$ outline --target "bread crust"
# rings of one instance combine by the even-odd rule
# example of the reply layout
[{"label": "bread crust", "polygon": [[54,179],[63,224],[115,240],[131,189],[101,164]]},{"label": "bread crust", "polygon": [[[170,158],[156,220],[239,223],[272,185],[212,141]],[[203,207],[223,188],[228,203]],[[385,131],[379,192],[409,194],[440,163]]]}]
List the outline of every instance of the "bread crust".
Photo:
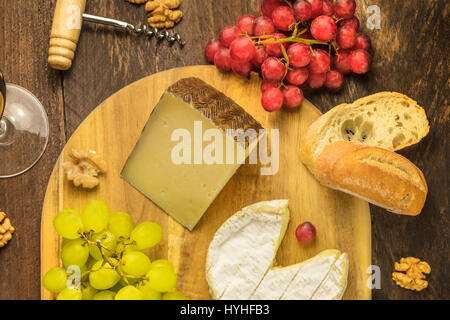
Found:
[{"label": "bread crust", "polygon": [[[300,150],[300,157],[302,161],[312,173],[314,170],[315,158],[314,156],[317,144],[322,134],[322,131],[327,128],[331,119],[343,109],[351,105],[352,107],[357,108],[362,105],[366,104],[372,100],[377,99],[381,99],[387,96],[390,97],[395,97],[406,100],[410,104],[415,106],[424,117],[426,120],[426,114],[424,109],[418,105],[416,101],[403,94],[395,92],[385,92],[381,92],[361,98],[350,104],[341,104],[333,108],[323,115],[321,117],[311,124],[306,133],[302,138]],[[416,144],[429,133],[429,125],[427,122],[426,133],[422,136],[418,136],[416,140],[414,140],[409,143],[403,143],[398,145],[393,151],[400,150],[412,145]]]},{"label": "bread crust", "polygon": [[371,147],[353,142],[339,141],[325,147],[321,154],[316,159],[314,174],[321,184],[356,196],[386,209],[391,212],[401,214],[414,216],[420,214],[425,202],[428,190],[423,173],[412,163],[402,156],[391,151],[376,147]]}]

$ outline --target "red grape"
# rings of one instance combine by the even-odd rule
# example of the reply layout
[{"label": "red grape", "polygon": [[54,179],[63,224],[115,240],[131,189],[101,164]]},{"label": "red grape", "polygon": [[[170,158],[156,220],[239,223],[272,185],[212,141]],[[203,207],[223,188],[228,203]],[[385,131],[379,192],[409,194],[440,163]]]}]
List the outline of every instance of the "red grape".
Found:
[{"label": "red grape", "polygon": [[296,232],[296,236],[299,242],[304,243],[309,243],[313,241],[316,237],[316,229],[312,223],[308,222],[304,222],[297,227]]},{"label": "red grape", "polygon": [[275,31],[275,27],[271,19],[267,17],[263,16],[262,17],[258,17],[255,21],[253,33],[256,36],[269,35],[274,33]]},{"label": "red grape", "polygon": [[356,7],[356,3],[355,0],[336,0],[335,6],[335,10],[336,16],[341,18],[348,19],[352,18],[354,15]]},{"label": "red grape", "polygon": [[357,34],[356,30],[352,28],[347,26],[348,27],[342,27],[337,31],[336,40],[340,48],[344,49],[348,49],[352,48],[355,44],[357,36]]},{"label": "red grape", "polygon": [[279,88],[280,84],[280,82],[269,81],[267,80],[263,80],[261,86],[261,91],[264,92],[271,88]]},{"label": "red grape", "polygon": [[366,50],[362,49],[357,49],[353,51],[352,52],[349,58],[350,67],[353,72],[359,74],[363,74],[367,73],[370,69],[372,61],[372,57],[371,56]]},{"label": "red grape", "polygon": [[306,0],[311,4],[312,12],[312,18],[314,18],[320,15],[321,15],[323,7],[323,0]]},{"label": "red grape", "polygon": [[294,67],[304,67],[308,65],[310,63],[311,59],[311,49],[308,45],[301,43],[297,43],[290,45],[287,51],[288,57],[289,57],[290,65]]},{"label": "red grape", "polygon": [[336,34],[337,28],[336,22],[330,17],[325,15],[323,15],[314,19],[311,24],[311,28],[310,28],[312,36],[316,39],[322,41],[329,41],[334,38]]},{"label": "red grape", "polygon": [[[289,43],[276,43],[274,44],[269,44],[266,46],[266,50],[268,55],[274,57],[282,57],[283,55],[282,48],[281,50],[281,45],[283,45],[287,50],[288,44]],[[275,33],[274,35],[275,39],[282,39],[287,37],[283,34],[281,33]]]},{"label": "red grape", "polygon": [[280,81],[283,79],[286,69],[285,65],[279,60],[278,59],[273,57],[268,57],[263,63],[261,67],[261,70],[263,78],[267,80],[274,81]]},{"label": "red grape", "polygon": [[[307,83],[310,88],[315,89],[323,87],[333,91],[341,90],[345,83],[345,76],[352,73],[363,74],[371,69],[372,62],[370,37],[360,32],[360,21],[355,16],[356,0],[262,0],[261,9],[263,15],[257,18],[250,14],[241,15],[236,26],[228,26],[222,29],[218,38],[210,41],[205,48],[205,56],[207,60],[214,63],[219,70],[226,71],[232,70],[236,74],[247,77],[254,71],[259,72],[263,80],[261,84],[262,97],[261,102],[266,111],[275,111],[284,106],[288,108],[298,107],[304,99],[301,87]],[[305,223],[303,227],[299,225],[297,233],[300,242],[303,237],[314,239],[316,229],[309,223]],[[312,45],[303,43],[308,41],[285,39],[294,36],[293,27],[299,30],[294,37],[311,41]]]},{"label": "red grape", "polygon": [[339,52],[334,56],[333,60],[333,64],[336,69],[341,73],[345,75],[349,74],[351,73],[351,69],[349,61],[350,53],[352,53],[348,50],[339,50]]},{"label": "red grape", "polygon": [[310,73],[308,80],[308,84],[310,88],[315,89],[321,88],[324,84],[326,79],[326,73],[318,73],[312,74]]},{"label": "red grape", "polygon": [[369,51],[371,47],[371,41],[369,37],[366,35],[361,33],[357,35],[356,40],[354,47],[354,49],[363,49],[367,51]]},{"label": "red grape", "polygon": [[231,68],[233,72],[237,74],[245,77],[249,76],[252,69],[252,65],[250,62],[246,62],[238,61],[232,59],[231,62]]},{"label": "red grape", "polygon": [[208,61],[212,63],[214,63],[214,58],[215,54],[219,51],[219,49],[223,48],[223,47],[218,39],[213,39],[206,45],[205,50],[205,55]]},{"label": "red grape", "polygon": [[219,49],[214,58],[214,63],[218,69],[222,70],[223,71],[229,71],[231,68],[231,62],[230,49],[223,47]]},{"label": "red grape", "polygon": [[334,14],[334,5],[328,0],[323,0],[323,2],[322,15],[331,16]]},{"label": "red grape", "polygon": [[281,90],[277,88],[270,88],[263,92],[261,101],[262,103],[263,108],[267,111],[272,112],[278,110],[282,107],[284,98]]},{"label": "red grape", "polygon": [[245,36],[246,37],[241,37],[237,38],[231,43],[230,50],[231,58],[234,60],[242,62],[247,62],[251,61],[254,57],[256,53],[256,48],[252,40],[249,38]]},{"label": "red grape", "polygon": [[235,26],[228,26],[224,28],[223,28],[219,35],[220,42],[221,42],[223,46],[229,48],[231,44],[234,40],[240,36],[240,30]]},{"label": "red grape", "polygon": [[344,76],[339,72],[335,70],[331,70],[326,73],[325,86],[327,88],[333,91],[337,91],[341,89],[343,89],[342,88],[344,84]]},{"label": "red grape", "polygon": [[308,68],[304,67],[303,68],[293,69],[294,70],[289,70],[286,76],[286,78],[287,82],[293,85],[299,86],[306,82],[309,76],[309,72]]},{"label": "red grape", "polygon": [[297,0],[294,4],[293,8],[295,16],[298,21],[307,21],[311,19],[312,17],[312,11],[311,4],[305,0]]},{"label": "red grape", "polygon": [[264,16],[271,17],[274,10],[276,8],[282,5],[280,1],[278,0],[264,0],[261,6],[261,10]]},{"label": "red grape", "polygon": [[331,59],[328,53],[325,51],[321,49],[315,49],[311,59],[311,61],[309,65],[309,69],[311,73],[323,73],[327,71],[330,66]]},{"label": "red grape", "polygon": [[255,56],[252,61],[252,62],[256,67],[260,68],[262,64],[268,57],[268,55],[265,46],[261,45],[258,45],[256,48]]},{"label": "red grape", "polygon": [[274,24],[276,28],[282,31],[289,31],[295,23],[296,21],[294,14],[293,9],[287,6],[280,6],[276,8],[275,8],[272,14],[272,19]]},{"label": "red grape", "polygon": [[241,33],[251,36],[253,35],[253,29],[256,18],[252,15],[247,14],[240,17],[237,23],[237,27],[238,27]]},{"label": "red grape", "polygon": [[349,27],[354,29],[357,31],[358,31],[360,27],[360,23],[358,19],[359,18],[353,17],[352,18],[344,20],[340,23],[340,27]]},{"label": "red grape", "polygon": [[303,101],[303,93],[301,89],[299,87],[290,85],[286,87],[283,91],[284,105],[289,108],[295,108],[299,106],[300,106]]}]

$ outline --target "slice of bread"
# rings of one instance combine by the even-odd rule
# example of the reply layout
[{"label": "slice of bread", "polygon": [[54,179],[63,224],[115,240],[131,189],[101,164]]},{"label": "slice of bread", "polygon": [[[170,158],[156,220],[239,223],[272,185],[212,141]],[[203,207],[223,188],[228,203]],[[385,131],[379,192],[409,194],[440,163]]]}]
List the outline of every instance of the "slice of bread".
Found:
[{"label": "slice of bread", "polygon": [[325,146],[340,140],[352,141],[393,151],[399,150],[417,143],[429,133],[429,124],[424,109],[419,106],[417,102],[402,94],[393,92],[382,92],[359,99],[351,104],[341,104],[323,115],[311,125],[302,139],[300,153],[302,161],[312,172],[315,160],[323,150]]},{"label": "slice of bread", "polygon": [[397,214],[416,215],[420,214],[426,200],[428,189],[423,173],[412,163],[407,159],[395,152],[384,149],[346,141],[338,141],[326,146],[316,159],[314,175],[320,183],[328,187],[345,192],[363,199]]}]

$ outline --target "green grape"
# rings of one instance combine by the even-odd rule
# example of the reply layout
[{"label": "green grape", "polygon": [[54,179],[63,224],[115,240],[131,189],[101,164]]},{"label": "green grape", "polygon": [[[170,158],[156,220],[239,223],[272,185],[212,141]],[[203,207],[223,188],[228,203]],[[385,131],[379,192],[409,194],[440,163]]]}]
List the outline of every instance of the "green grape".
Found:
[{"label": "green grape", "polygon": [[108,290],[104,291],[101,291],[95,294],[92,300],[114,300],[116,293],[112,291]]},{"label": "green grape", "polygon": [[151,267],[152,268],[160,267],[164,267],[169,269],[173,271],[174,271],[174,269],[173,265],[170,261],[162,259],[160,259],[152,262]]},{"label": "green grape", "polygon": [[161,300],[161,293],[153,289],[148,285],[148,281],[144,281],[146,282],[141,282],[137,287],[143,294],[143,300]]},{"label": "green grape", "polygon": [[87,242],[83,239],[73,239],[75,240],[70,240],[65,243],[62,249],[61,254],[61,258],[64,265],[66,267],[73,265],[79,266],[80,268],[85,265],[89,257],[89,248]]},{"label": "green grape", "polygon": [[80,272],[82,276],[81,279],[81,281],[88,281],[89,272],[88,274],[87,271],[89,270],[87,264],[89,263],[89,259],[88,262],[84,265],[80,267]]},{"label": "green grape", "polygon": [[175,287],[177,279],[176,275],[174,271],[167,267],[152,267],[146,275],[148,279],[148,285],[153,289],[159,292],[167,292],[171,290]]},{"label": "green grape", "polygon": [[103,231],[107,227],[109,220],[110,216],[109,209],[105,202],[98,200],[92,200],[87,203],[84,207],[82,211],[81,217],[84,227],[85,231],[88,232],[93,231],[97,233]]},{"label": "green grape", "polygon": [[56,216],[53,222],[56,232],[64,238],[71,239],[75,239],[80,238],[80,234],[83,230],[83,224],[79,212],[73,209],[64,209]]},{"label": "green grape", "polygon": [[82,294],[81,290],[73,288],[66,288],[60,292],[57,297],[57,300],[82,300]]},{"label": "green grape", "polygon": [[43,286],[49,291],[54,293],[58,293],[60,292],[67,287],[67,275],[66,271],[62,268],[52,268],[44,275],[43,282]]},{"label": "green grape", "polygon": [[134,227],[133,220],[132,222],[131,216],[126,213],[122,212],[118,212],[111,215],[108,226],[109,231],[114,234],[117,238],[118,239],[122,238],[123,239],[128,239]]},{"label": "green grape", "polygon": [[115,299],[116,300],[143,300],[143,293],[138,289],[130,285],[123,288],[116,294]]},{"label": "green grape", "polygon": [[176,291],[174,292],[168,292],[164,294],[163,293],[162,300],[187,300],[187,298],[183,293]]},{"label": "green grape", "polygon": [[[119,274],[106,262],[102,268],[103,260],[99,260],[93,266],[89,276],[89,281],[92,287],[98,290],[105,290],[111,288],[117,284],[121,278]],[[117,260],[111,258],[112,262],[117,264]]]},{"label": "green grape", "polygon": [[[103,248],[102,251],[104,255],[109,257],[109,256],[113,255],[114,252],[116,248],[117,244],[116,236],[110,232],[105,230],[101,232],[93,234],[92,239],[94,241],[100,240],[102,245],[106,247],[106,248],[110,250],[107,250]],[[89,248],[90,254],[94,259],[99,260],[103,258],[103,257],[98,246],[93,244],[89,244]]]},{"label": "green grape", "polygon": [[97,294],[98,290],[94,289],[89,283],[84,283],[81,285],[82,299],[85,300],[93,300],[94,296]]},{"label": "green grape", "polygon": [[156,245],[161,240],[162,234],[162,228],[157,224],[153,222],[143,222],[136,227],[132,232],[130,236],[131,240],[135,241],[138,249],[143,250],[150,248]]},{"label": "green grape", "polygon": [[151,265],[151,262],[147,255],[139,251],[135,251],[124,254],[121,263],[121,269],[126,273],[130,275],[137,276],[142,276],[146,274],[149,270]]},{"label": "green grape", "polygon": [[117,254],[120,254],[122,252],[126,253],[136,251],[138,251],[138,249],[136,245],[125,242],[125,244],[121,242],[120,241],[117,245],[116,250],[115,250]]}]

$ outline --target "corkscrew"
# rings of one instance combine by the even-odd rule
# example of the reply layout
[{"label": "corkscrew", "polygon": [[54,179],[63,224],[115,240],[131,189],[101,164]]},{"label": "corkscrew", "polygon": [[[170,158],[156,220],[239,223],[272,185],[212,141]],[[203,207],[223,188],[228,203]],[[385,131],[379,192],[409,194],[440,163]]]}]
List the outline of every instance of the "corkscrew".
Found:
[{"label": "corkscrew", "polygon": [[85,10],[86,0],[58,0],[56,4],[51,33],[48,62],[52,68],[60,70],[68,70],[71,66],[76,50],[80,34],[83,21],[110,26],[122,29],[127,30],[137,35],[144,35],[150,38],[154,38],[158,41],[166,40],[171,45],[177,42],[182,48],[185,44],[178,33],[172,34],[165,30],[145,26],[137,27],[129,23],[123,21],[102,17],[96,16],[84,13]]},{"label": "corkscrew", "polygon": [[154,37],[160,41],[165,39],[171,44],[178,42],[180,46],[184,46],[185,44],[182,40],[180,35],[178,34],[171,35],[167,30],[161,31],[156,28],[148,27],[144,25],[141,27],[137,28],[133,25],[126,22],[121,21],[113,19],[95,16],[88,14],[83,14],[82,16],[84,21],[100,24],[107,25],[128,30],[133,32],[138,35],[142,34],[150,37],[150,38]]}]

